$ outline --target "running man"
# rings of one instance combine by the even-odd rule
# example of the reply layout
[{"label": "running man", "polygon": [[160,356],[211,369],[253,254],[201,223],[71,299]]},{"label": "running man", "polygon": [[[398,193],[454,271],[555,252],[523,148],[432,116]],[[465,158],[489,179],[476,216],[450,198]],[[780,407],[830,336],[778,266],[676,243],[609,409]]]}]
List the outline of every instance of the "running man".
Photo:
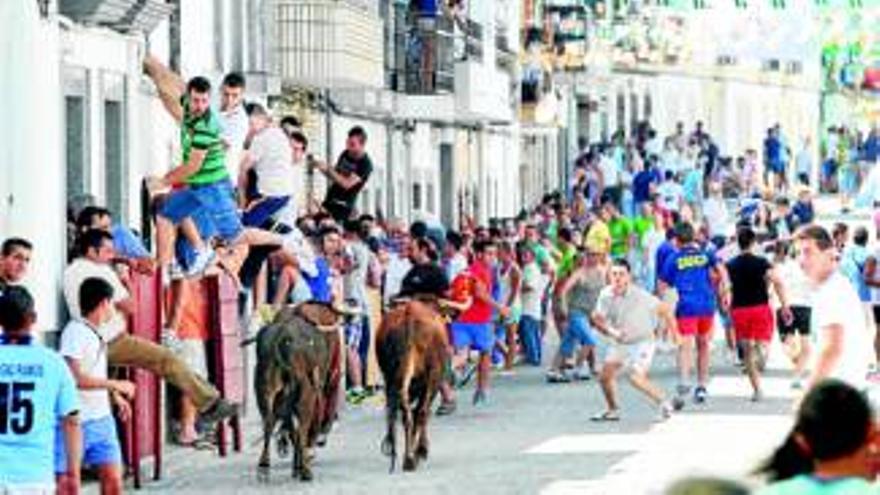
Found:
[{"label": "running man", "polygon": [[788,322],[784,320],[780,309],[777,313],[777,328],[786,355],[794,366],[794,377],[791,385],[792,389],[802,389],[806,367],[811,356],[811,325],[812,311],[810,305],[812,286],[806,275],[794,257],[790,255],[791,241],[777,241],[775,249],[774,265],[781,279],[785,281],[787,299],[792,315],[792,320]]},{"label": "running man", "polygon": [[592,421],[616,421],[620,419],[616,379],[618,373],[623,369],[627,370],[630,383],[647,397],[658,409],[658,420],[662,421],[669,418],[673,409],[663,392],[650,381],[648,376],[655,348],[654,335],[662,319],[670,330],[675,328],[676,322],[671,306],[661,302],[658,298],[632,283],[629,263],[623,258],[614,259],[609,272],[610,284],[601,291],[593,315],[594,326],[613,340],[606,350],[600,381],[608,409],[592,417]]},{"label": "running man", "polygon": [[4,405],[3,414],[0,418],[0,494],[56,494],[53,451],[55,447],[56,427],[63,432],[64,442],[61,446],[69,462],[59,467],[66,474],[66,484],[58,487],[58,493],[78,493],[80,486],[80,455],[81,433],[79,419],[79,402],[75,383],[63,359],[57,353],[32,340],[31,331],[36,319],[33,298],[23,286],[9,286],[0,296],[0,326],[4,329],[0,337],[0,404]]},{"label": "running man", "polygon": [[574,374],[575,379],[585,380],[596,374],[596,365],[595,350],[597,343],[597,338],[592,328],[590,319],[601,291],[606,285],[606,266],[602,262],[605,253],[587,249],[580,252],[576,267],[570,276],[566,278],[559,290],[558,303],[560,310],[560,320],[569,322],[562,336],[558,352],[551,368],[547,374],[547,380],[552,383],[557,382],[567,382],[571,379],[564,371],[566,361],[573,357],[577,345],[581,346],[577,369]]},{"label": "running man", "polygon": [[717,280],[717,290],[724,306],[729,294],[726,271],[713,252],[706,250],[697,243],[693,226],[684,222],[677,224],[675,232],[677,251],[668,256],[660,273],[660,297],[670,288],[675,288],[678,296],[676,308],[677,325],[681,340],[678,351],[679,383],[673,404],[677,411],[684,406],[684,398],[690,391],[689,381],[693,362],[693,350],[696,343],[697,355],[697,386],[694,390],[693,400],[699,404],[704,403],[708,395],[707,388],[709,371],[710,345],[716,308],[715,291],[712,279]]},{"label": "running man", "polygon": [[752,401],[759,402],[763,396],[760,384],[760,374],[764,368],[774,325],[773,314],[769,302],[768,281],[772,286],[781,304],[780,315],[782,321],[787,324],[793,323],[793,317],[787,301],[785,289],[780,276],[768,260],[755,254],[756,234],[751,227],[745,226],[737,231],[737,242],[741,253],[725,264],[731,281],[732,295],[730,306],[730,314],[737,341],[743,350],[745,369],[753,390]]},{"label": "running man", "polygon": [[859,389],[865,388],[868,369],[873,360],[873,349],[871,335],[867,330],[860,300],[856,291],[846,278],[837,268],[836,249],[832,238],[822,226],[812,225],[801,230],[796,237],[802,268],[814,286],[812,302],[813,326],[819,331],[816,356],[806,388],[811,388],[826,378],[840,379]]},{"label": "running man", "polygon": [[489,241],[479,241],[474,244],[475,259],[468,269],[468,273],[473,277],[473,304],[452,324],[451,331],[453,345],[457,353],[466,353],[469,348],[479,352],[479,362],[477,370],[477,386],[472,402],[476,405],[486,402],[491,364],[491,352],[494,346],[493,317],[493,310],[497,310],[500,317],[505,318],[509,316],[509,308],[494,301],[491,295],[492,276],[496,255],[496,246]]}]

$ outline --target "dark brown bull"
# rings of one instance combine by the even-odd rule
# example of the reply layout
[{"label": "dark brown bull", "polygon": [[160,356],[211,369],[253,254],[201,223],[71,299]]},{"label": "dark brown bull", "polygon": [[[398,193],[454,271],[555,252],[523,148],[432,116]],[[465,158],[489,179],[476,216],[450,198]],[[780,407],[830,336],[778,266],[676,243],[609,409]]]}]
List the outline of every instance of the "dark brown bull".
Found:
[{"label": "dark brown bull", "polygon": [[279,424],[279,451],[285,451],[288,442],[294,446],[293,476],[307,482],[313,478],[311,466],[314,455],[313,450],[319,436],[327,434],[336,418],[337,404],[341,375],[341,348],[338,330],[345,312],[320,303],[305,303],[280,310],[270,325],[261,329],[258,335],[242,345],[257,341],[257,361],[254,382],[258,407],[263,421],[263,448],[258,467],[261,479],[268,480],[270,468],[270,450],[271,440]]},{"label": "dark brown bull", "polygon": [[427,427],[431,405],[438,391],[444,372],[447,342],[446,323],[436,305],[416,300],[398,302],[384,317],[376,335],[377,359],[385,381],[387,433],[382,443],[382,451],[391,458],[391,473],[395,469],[397,457],[396,442],[396,424],[398,412],[402,415],[405,438],[405,447],[403,469],[409,471],[415,470],[419,461],[427,459],[429,450]]}]

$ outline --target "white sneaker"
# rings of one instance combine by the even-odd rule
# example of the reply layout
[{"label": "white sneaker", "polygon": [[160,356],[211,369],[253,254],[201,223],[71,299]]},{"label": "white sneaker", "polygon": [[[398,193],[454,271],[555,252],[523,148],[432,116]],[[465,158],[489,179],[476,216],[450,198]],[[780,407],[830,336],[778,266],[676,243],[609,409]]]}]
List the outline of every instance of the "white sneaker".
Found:
[{"label": "white sneaker", "polygon": [[215,259],[216,255],[214,251],[210,249],[198,253],[193,263],[185,273],[186,278],[194,278],[202,275]]},{"label": "white sneaker", "polygon": [[673,411],[673,406],[668,400],[661,403],[658,409],[658,413],[656,417],[656,422],[663,422],[668,420],[671,418]]}]

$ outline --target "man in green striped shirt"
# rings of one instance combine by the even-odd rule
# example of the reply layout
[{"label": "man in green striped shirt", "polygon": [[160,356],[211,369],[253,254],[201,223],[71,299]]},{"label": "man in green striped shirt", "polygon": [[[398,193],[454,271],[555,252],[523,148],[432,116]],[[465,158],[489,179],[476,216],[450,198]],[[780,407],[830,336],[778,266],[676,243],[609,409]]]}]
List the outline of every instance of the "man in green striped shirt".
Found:
[{"label": "man in green striped shirt", "polygon": [[284,245],[283,237],[270,232],[243,228],[237,208],[234,192],[225,161],[226,145],[222,139],[222,131],[219,117],[210,104],[211,83],[203,77],[195,77],[184,86],[182,78],[149,55],[144,62],[145,71],[155,83],[164,106],[181,126],[182,163],[161,177],[149,179],[150,190],[173,188],[157,217],[157,248],[159,265],[164,268],[170,265],[174,254],[174,245],[178,228],[194,252],[185,261],[187,276],[198,276],[214,262],[215,254],[205,240],[218,235],[231,246],[243,244],[252,245]]}]

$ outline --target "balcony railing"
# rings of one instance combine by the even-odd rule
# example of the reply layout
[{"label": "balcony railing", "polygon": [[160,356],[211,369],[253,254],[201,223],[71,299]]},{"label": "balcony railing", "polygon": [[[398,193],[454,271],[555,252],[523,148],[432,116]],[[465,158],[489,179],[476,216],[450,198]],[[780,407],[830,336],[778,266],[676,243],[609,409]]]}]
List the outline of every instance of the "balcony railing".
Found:
[{"label": "balcony railing", "polygon": [[275,46],[282,79],[286,82],[307,86],[336,88],[357,87],[381,87],[383,66],[382,21],[374,11],[355,1],[307,0],[275,0],[277,31]]},{"label": "balcony railing", "polygon": [[454,81],[455,63],[465,61],[483,61],[483,28],[479,23],[463,17],[449,17],[439,13],[427,15],[400,9],[397,14],[394,28],[392,52],[386,57],[389,84],[392,90],[412,94],[450,93],[454,91]]},{"label": "balcony railing", "polygon": [[393,55],[388,59],[391,63],[389,70],[390,88],[395,91],[411,94],[451,93],[454,89],[454,40],[454,28],[452,20],[443,16],[430,16],[418,15],[412,16],[398,17],[394,32]]},{"label": "balcony railing", "polygon": [[[160,22],[169,16],[174,7],[162,0],[61,0],[58,5],[61,14],[83,24],[105,26],[115,30],[126,32],[131,31],[140,31],[149,32]],[[45,2],[47,13],[49,3]]]}]

